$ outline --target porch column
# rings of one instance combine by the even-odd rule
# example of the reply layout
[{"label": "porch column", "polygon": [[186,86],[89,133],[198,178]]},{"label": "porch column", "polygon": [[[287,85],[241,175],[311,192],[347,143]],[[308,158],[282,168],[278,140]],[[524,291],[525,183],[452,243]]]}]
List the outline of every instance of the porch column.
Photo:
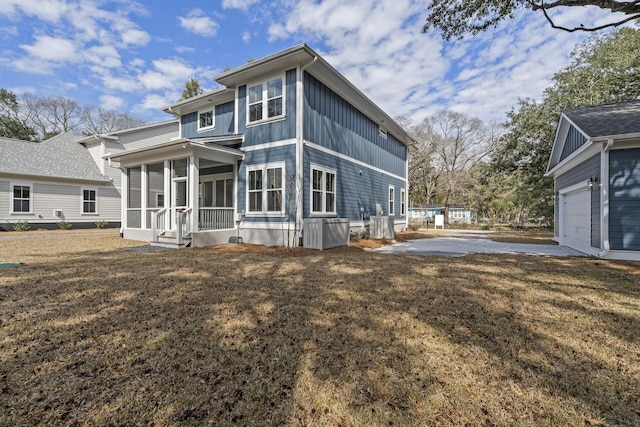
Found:
[{"label": "porch column", "polygon": [[126,168],[122,168],[121,171],[121,233],[123,233],[124,229],[128,227],[127,220],[128,222],[127,215],[128,210],[129,187],[128,176]]},{"label": "porch column", "polygon": [[165,220],[164,229],[168,230],[171,229],[171,208],[172,204],[171,185],[171,164],[169,160],[164,160],[164,172],[163,176],[164,180],[164,204],[163,208],[167,208],[169,214],[165,215]]},{"label": "porch column", "polygon": [[147,165],[142,163],[141,168],[141,229],[145,229],[149,228],[150,224],[147,224],[147,213],[148,203],[147,199],[148,193],[148,182]]},{"label": "porch column", "polygon": [[192,209],[191,234],[197,232],[199,228],[199,158],[195,156],[191,156],[189,159],[189,176],[188,181],[189,185],[190,205]]}]

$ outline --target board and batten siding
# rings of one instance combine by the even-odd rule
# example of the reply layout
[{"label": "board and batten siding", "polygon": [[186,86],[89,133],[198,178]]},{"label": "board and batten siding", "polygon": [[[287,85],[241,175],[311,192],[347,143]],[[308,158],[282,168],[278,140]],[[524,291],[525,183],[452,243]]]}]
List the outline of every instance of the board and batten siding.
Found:
[{"label": "board and batten siding", "polygon": [[612,250],[619,250],[640,251],[640,148],[611,150],[609,154],[609,234],[610,246]]},{"label": "board and batten siding", "polygon": [[389,133],[386,139],[379,135],[380,126],[348,102],[306,71],[304,77],[304,139],[334,151],[387,171],[396,175],[406,177],[407,147]]},{"label": "board and batten siding", "polygon": [[560,161],[564,160],[566,158],[586,143],[587,139],[581,132],[572,125],[570,125],[564,142],[563,149],[561,154]]},{"label": "board and batten siding", "polygon": [[[226,103],[220,104],[215,106],[214,128],[206,131],[198,132],[198,111],[186,114],[181,117],[182,129],[182,137],[187,138],[210,137],[226,135],[230,135],[234,133],[234,121],[235,117],[234,108],[234,100]],[[199,111],[209,111],[211,108],[203,108]]]},{"label": "board and batten siding", "polygon": [[[555,182],[556,194],[566,188],[579,183],[585,183],[585,191],[587,191],[586,183],[590,178],[597,179],[600,183],[601,158],[601,154],[598,153],[565,173],[557,177]],[[595,248],[601,248],[601,194],[600,187],[596,187],[591,193],[591,246]],[[559,199],[556,195],[555,224],[556,236],[559,229]]]},{"label": "board and batten siding", "polygon": [[384,215],[388,215],[389,187],[394,186],[394,208],[396,221],[404,220],[405,216],[400,215],[401,203],[400,197],[402,188],[406,190],[405,181],[332,155],[305,146],[304,155],[304,185],[303,216],[306,218],[311,216],[311,164],[336,170],[336,218],[347,218],[352,221],[363,221],[361,207],[366,215],[376,216],[376,203],[381,203]]},{"label": "board and batten siding", "polygon": [[[243,160],[239,162],[238,177],[237,211],[247,210],[247,167],[250,166],[281,162],[285,162],[285,181],[283,184],[285,191],[285,198],[284,202],[286,207],[288,197],[290,196],[291,208],[289,213],[295,222],[294,208],[295,210],[295,162],[296,146],[292,144],[284,146],[246,152]],[[250,222],[286,222],[286,218],[269,216],[251,215],[244,218],[246,226],[250,227]],[[266,176],[263,181],[266,183]]]},{"label": "board and batten siding", "polygon": [[254,145],[296,138],[296,69],[290,69],[285,74],[285,117],[256,124],[247,125],[247,117],[246,113],[247,105],[247,86],[243,85],[238,88],[238,133],[245,135],[245,141],[242,146]]}]

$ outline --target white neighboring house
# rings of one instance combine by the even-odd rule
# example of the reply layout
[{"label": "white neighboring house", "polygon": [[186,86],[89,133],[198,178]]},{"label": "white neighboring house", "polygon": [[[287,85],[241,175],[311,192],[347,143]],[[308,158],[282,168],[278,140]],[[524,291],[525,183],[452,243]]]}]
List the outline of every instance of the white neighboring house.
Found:
[{"label": "white neighboring house", "polygon": [[5,138],[0,138],[0,230],[12,231],[15,222],[28,221],[32,229],[44,228],[57,229],[56,223],[63,220],[72,223],[73,228],[96,228],[95,221],[106,221],[109,227],[121,227],[121,189],[122,173],[117,163],[108,161],[108,157],[127,150],[141,150],[178,137],[179,125],[177,119],[163,122],[88,137],[64,133],[39,143]]},{"label": "white neighboring house", "polygon": [[72,223],[75,228],[96,228],[95,221],[107,221],[110,226],[119,225],[120,219],[120,193],[109,178],[102,174],[86,148],[78,142],[82,137],[68,133],[64,133],[42,142],[36,143],[12,139],[0,138],[0,230],[12,231],[15,222],[28,221],[32,229],[43,228],[58,228],[56,222],[65,220]]}]

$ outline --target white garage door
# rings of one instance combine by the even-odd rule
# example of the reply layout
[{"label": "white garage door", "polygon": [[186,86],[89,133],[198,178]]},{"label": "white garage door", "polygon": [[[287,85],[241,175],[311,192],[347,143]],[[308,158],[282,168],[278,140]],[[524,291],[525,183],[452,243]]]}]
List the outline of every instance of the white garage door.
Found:
[{"label": "white garage door", "polygon": [[591,193],[585,189],[569,193],[563,194],[563,213],[561,217],[563,220],[563,227],[561,231],[563,237],[562,244],[583,252],[589,252],[591,245]]}]

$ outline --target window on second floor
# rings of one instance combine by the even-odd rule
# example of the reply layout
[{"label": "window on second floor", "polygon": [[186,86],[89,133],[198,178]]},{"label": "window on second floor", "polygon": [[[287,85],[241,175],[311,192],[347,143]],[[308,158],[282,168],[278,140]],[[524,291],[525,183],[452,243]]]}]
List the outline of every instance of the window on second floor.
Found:
[{"label": "window on second floor", "polygon": [[206,111],[200,111],[198,114],[198,131],[206,130],[210,129],[214,127],[214,113],[213,109]]},{"label": "window on second floor", "polygon": [[284,115],[284,101],[283,78],[280,77],[253,85],[248,87],[248,107],[247,121],[249,124],[280,117]]}]

